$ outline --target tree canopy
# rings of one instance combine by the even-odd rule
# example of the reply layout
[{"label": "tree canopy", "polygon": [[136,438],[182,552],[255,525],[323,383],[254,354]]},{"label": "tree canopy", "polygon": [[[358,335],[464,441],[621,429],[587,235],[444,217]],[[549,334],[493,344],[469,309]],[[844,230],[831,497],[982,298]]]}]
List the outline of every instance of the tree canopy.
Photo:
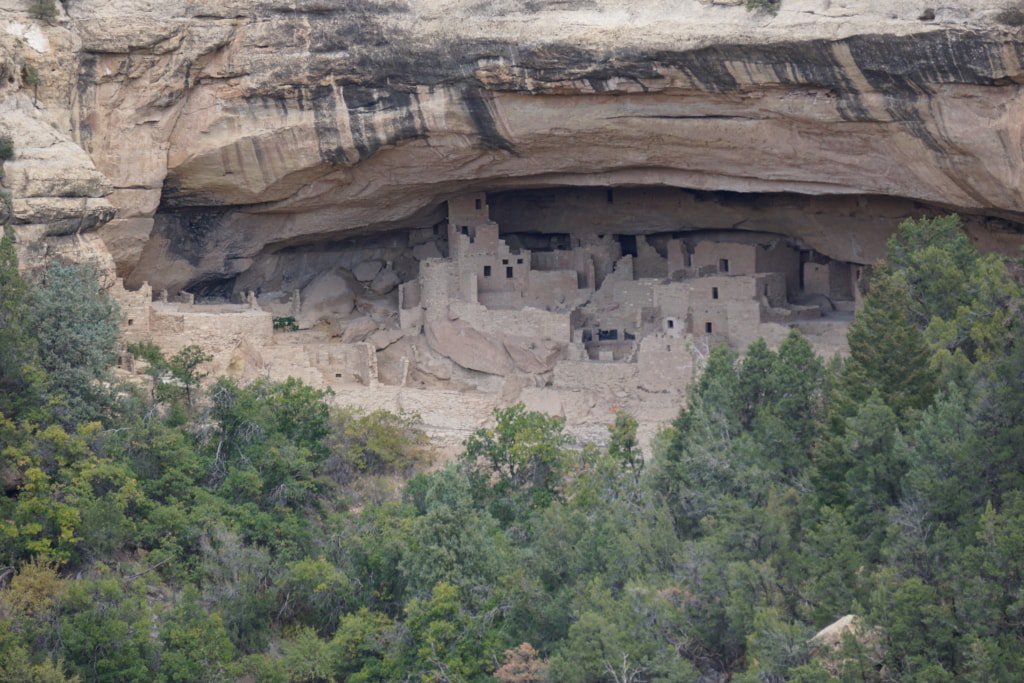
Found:
[{"label": "tree canopy", "polygon": [[[714,348],[686,404],[642,457],[635,415],[615,414],[604,446],[570,440],[562,420],[510,405],[467,439],[462,457],[433,466],[414,416],[336,408],[329,394],[297,382],[203,380],[203,352],[190,348],[168,359],[155,347],[135,348],[153,367],[156,390],[116,384],[108,374],[117,313],[88,269],[57,264],[24,279],[8,240],[0,245],[0,681],[264,681],[586,683],[905,681],[1016,682],[1024,668],[1024,319],[1020,286],[999,258],[977,254],[952,217],[905,223],[891,241],[851,333],[848,360],[820,360],[796,331],[774,350],[757,341],[742,357],[725,347]],[[825,647],[811,636],[846,615],[850,629]]]}]

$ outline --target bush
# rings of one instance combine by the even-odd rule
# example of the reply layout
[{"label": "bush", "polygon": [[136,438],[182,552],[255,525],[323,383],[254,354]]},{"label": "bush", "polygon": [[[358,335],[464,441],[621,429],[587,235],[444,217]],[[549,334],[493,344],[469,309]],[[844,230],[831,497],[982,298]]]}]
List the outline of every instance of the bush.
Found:
[{"label": "bush", "polygon": [[33,66],[29,65],[25,65],[22,70],[22,79],[24,84],[35,88],[42,84],[42,78],[38,70]]},{"label": "bush", "polygon": [[745,6],[748,11],[762,11],[773,15],[777,14],[781,6],[781,0],[746,0]]},{"label": "bush", "polygon": [[428,441],[417,416],[405,414],[399,415],[382,410],[378,410],[368,414],[349,408],[343,408],[332,412],[332,435],[329,440],[333,457],[328,464],[329,473],[341,484],[363,475],[384,475],[407,474],[417,465],[426,462]]},{"label": "bush", "polygon": [[299,328],[294,317],[290,316],[285,317],[277,317],[273,318],[273,329],[276,330],[297,331]]},{"label": "bush", "polygon": [[13,159],[15,151],[14,142],[11,136],[6,134],[0,134],[0,161],[5,161]]},{"label": "bush", "polygon": [[58,14],[56,0],[31,0],[30,13],[35,18],[43,20],[49,20],[55,18]]}]

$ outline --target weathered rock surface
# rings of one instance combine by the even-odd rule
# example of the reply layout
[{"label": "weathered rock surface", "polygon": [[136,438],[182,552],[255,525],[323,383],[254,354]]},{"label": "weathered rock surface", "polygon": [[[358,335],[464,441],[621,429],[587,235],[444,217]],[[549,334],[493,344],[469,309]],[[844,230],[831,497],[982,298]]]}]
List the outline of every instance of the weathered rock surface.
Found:
[{"label": "weathered rock surface", "polygon": [[377,331],[378,325],[375,321],[368,317],[360,317],[350,321],[347,325],[341,337],[341,341],[345,343],[354,343],[364,341],[368,336]]},{"label": "weathered rock surface", "polygon": [[549,340],[541,340],[513,335],[507,335],[501,340],[504,347],[518,369],[526,373],[539,374],[551,371],[566,346]]},{"label": "weathered rock surface", "polygon": [[[936,8],[923,0],[785,0],[777,17],[707,0],[579,0],[555,3],[503,0],[482,5],[468,0],[401,0],[385,3],[309,0],[77,0],[51,25],[32,20],[22,0],[1,0],[0,101],[28,95],[24,66],[33,66],[43,77],[37,96],[61,136],[83,146],[105,181],[66,166],[77,153],[37,155],[55,179],[18,172],[18,184],[41,196],[15,196],[19,222],[46,225],[49,233],[92,230],[111,218],[104,192],[119,215],[100,230],[130,286],[147,279],[157,288],[206,287],[242,275],[276,249],[395,228],[428,227],[441,217],[441,201],[463,191],[576,186],[649,186],[792,196],[888,197],[1000,219],[998,246],[1019,242],[1024,204],[1024,48],[1014,0],[960,0]],[[813,204],[793,210],[778,231],[800,230],[793,216],[811,216],[830,229]],[[842,221],[825,242],[840,244],[853,221]],[[731,228],[751,217],[741,210]]]},{"label": "weathered rock surface", "polygon": [[514,369],[514,364],[501,342],[492,339],[463,321],[436,319],[427,322],[425,326],[426,338],[432,350],[450,359],[462,367],[494,375],[509,375]]},{"label": "weathered rock surface", "polygon": [[370,260],[359,263],[353,270],[353,274],[357,281],[362,282],[369,282],[373,280],[376,275],[380,272],[384,264],[378,260]]},{"label": "weathered rock surface", "polygon": [[301,311],[296,322],[302,327],[309,327],[324,319],[344,318],[351,313],[355,305],[355,299],[352,283],[343,275],[335,271],[326,271],[316,276],[301,292]]},{"label": "weathered rock surface", "polygon": [[10,136],[15,145],[15,157],[3,163],[0,186],[12,195],[11,223],[15,226],[38,226],[41,236],[58,236],[87,232],[110,220],[114,215],[114,209],[105,197],[111,193],[111,185],[105,176],[97,170],[89,156],[74,141],[56,128],[46,112],[39,109],[24,95],[0,100],[0,134]]}]

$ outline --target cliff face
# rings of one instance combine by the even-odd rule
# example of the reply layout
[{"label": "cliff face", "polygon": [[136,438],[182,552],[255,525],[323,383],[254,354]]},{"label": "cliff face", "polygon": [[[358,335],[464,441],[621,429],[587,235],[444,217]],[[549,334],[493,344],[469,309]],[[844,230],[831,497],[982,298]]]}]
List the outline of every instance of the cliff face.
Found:
[{"label": "cliff face", "polygon": [[[23,115],[50,122],[63,141],[75,140],[87,151],[72,176],[101,178],[71,190],[22,184],[14,188],[23,202],[70,195],[85,208],[15,216],[21,224],[50,225],[41,232],[66,232],[70,216],[87,214],[78,231],[98,230],[130,284],[147,280],[160,289],[221,282],[247,270],[260,254],[280,247],[390,229],[431,225],[447,197],[466,190],[504,191],[572,186],[653,186],[793,196],[878,195],[905,200],[908,212],[923,204],[975,213],[976,233],[993,232],[996,246],[1017,244],[1024,219],[1024,12],[1011,0],[960,0],[939,5],[929,0],[785,0],[778,16],[749,12],[727,0],[567,0],[563,2],[438,0],[161,0],[67,0],[67,13],[50,26],[29,19],[20,0],[0,0],[0,16],[9,20],[0,47],[11,80],[0,88],[0,101],[18,91]],[[851,247],[857,236],[830,235],[828,249],[837,257],[868,262],[879,254]],[[44,78],[35,107],[20,67],[34,64]],[[842,201],[831,211],[808,203],[807,214],[850,218]],[[847,219],[838,230],[857,230]]]}]

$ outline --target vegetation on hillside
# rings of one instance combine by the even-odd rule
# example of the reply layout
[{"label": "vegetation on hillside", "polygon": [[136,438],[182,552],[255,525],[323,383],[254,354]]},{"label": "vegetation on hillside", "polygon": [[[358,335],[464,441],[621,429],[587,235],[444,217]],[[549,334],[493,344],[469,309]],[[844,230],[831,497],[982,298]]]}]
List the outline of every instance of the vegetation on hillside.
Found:
[{"label": "vegetation on hillside", "polygon": [[[653,459],[639,458],[634,418],[618,414],[606,449],[570,443],[561,420],[513,406],[467,440],[464,455],[442,468],[426,471],[424,437],[407,417],[329,409],[325,394],[293,380],[240,386],[225,378],[199,389],[195,350],[166,359],[153,347],[135,349],[153,368],[153,392],[119,386],[104,372],[114,350],[113,309],[86,269],[56,265],[23,281],[7,239],[0,246],[0,567],[0,681],[346,681],[631,683],[684,682],[719,672],[741,682],[908,681],[1017,681],[1024,666],[1024,323],[1021,290],[998,257],[977,255],[953,218],[905,223],[890,243],[888,263],[877,269],[866,305],[850,332],[851,358],[825,363],[796,332],[775,351],[757,342],[742,359],[723,347],[713,351],[686,407],[658,439]],[[837,651],[816,652],[808,638],[847,613],[858,615],[860,632]]]}]

